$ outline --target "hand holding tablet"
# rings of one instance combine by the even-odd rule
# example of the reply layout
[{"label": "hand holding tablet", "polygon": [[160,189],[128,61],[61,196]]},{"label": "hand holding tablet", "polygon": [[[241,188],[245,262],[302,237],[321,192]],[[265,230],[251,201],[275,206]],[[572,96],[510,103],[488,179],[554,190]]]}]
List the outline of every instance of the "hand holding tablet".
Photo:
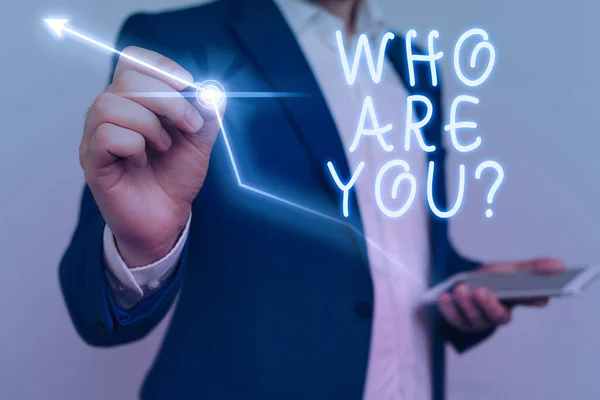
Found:
[{"label": "hand holding tablet", "polygon": [[478,271],[458,274],[431,288],[423,296],[423,303],[435,303],[440,295],[460,283],[465,283],[471,288],[486,287],[499,299],[505,301],[523,300],[570,295],[575,295],[581,291],[600,275],[600,265],[583,266],[568,268],[562,272],[553,274],[542,274],[529,271],[519,271],[506,273]]}]

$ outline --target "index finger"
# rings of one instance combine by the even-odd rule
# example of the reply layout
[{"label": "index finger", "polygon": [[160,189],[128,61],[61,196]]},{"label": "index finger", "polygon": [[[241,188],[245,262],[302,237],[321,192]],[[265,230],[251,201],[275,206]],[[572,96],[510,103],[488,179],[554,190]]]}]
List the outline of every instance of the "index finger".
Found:
[{"label": "index finger", "polygon": [[193,84],[193,78],[191,74],[174,61],[160,54],[153,51],[134,46],[128,46],[121,52],[113,77],[113,81],[126,70],[134,70],[159,80],[180,91]]},{"label": "index finger", "polygon": [[468,323],[466,322],[464,318],[458,310],[453,298],[449,293],[443,293],[438,299],[437,304],[439,309],[441,313],[449,324],[455,328],[465,331],[469,329]]}]

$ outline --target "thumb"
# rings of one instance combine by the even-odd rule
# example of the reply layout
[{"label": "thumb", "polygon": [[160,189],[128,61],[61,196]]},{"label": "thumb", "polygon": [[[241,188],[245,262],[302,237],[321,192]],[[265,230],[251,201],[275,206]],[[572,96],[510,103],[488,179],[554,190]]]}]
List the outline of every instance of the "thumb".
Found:
[{"label": "thumb", "polygon": [[516,262],[504,262],[498,263],[491,264],[484,266],[481,270],[488,273],[500,273],[498,274],[504,273],[515,272],[520,270],[520,264],[522,263]]},{"label": "thumb", "polygon": [[[195,83],[196,87],[192,86],[189,86],[180,92],[200,113],[205,122],[214,120],[218,117],[223,117],[226,106],[227,99],[225,93],[214,85],[209,85],[203,88],[200,83]],[[215,111],[219,111],[218,115]]]},{"label": "thumb", "polygon": [[564,262],[562,260],[554,258],[539,258],[533,260],[492,264],[484,267],[484,271],[492,273],[504,273],[522,271],[526,271],[538,274],[552,274],[560,272],[564,270],[565,266]]},{"label": "thumb", "polygon": [[204,120],[204,124],[201,129],[197,134],[200,140],[206,141],[212,145],[215,141],[219,131],[223,128],[223,118],[228,100],[224,98],[220,104],[215,103],[207,108],[199,105],[200,114]]},{"label": "thumb", "polygon": [[539,274],[553,274],[558,273],[564,271],[565,267],[565,263],[561,260],[556,258],[538,258],[521,264],[519,269],[524,271],[528,271]]},{"label": "thumb", "polygon": [[199,112],[204,121],[202,128],[196,134],[188,134],[188,138],[192,141],[202,145],[209,144],[212,146],[222,126],[222,122],[227,103],[226,94],[215,88],[209,96],[200,94],[195,87],[191,86],[181,91],[184,96]]}]

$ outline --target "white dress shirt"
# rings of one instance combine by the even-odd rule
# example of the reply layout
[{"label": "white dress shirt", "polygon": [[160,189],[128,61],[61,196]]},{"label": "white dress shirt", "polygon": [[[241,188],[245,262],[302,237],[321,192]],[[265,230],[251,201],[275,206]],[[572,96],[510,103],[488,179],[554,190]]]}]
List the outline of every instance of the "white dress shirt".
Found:
[{"label": "white dress shirt", "polygon": [[[396,219],[387,218],[379,209],[375,200],[374,185],[376,174],[384,164],[393,159],[402,159],[408,163],[417,182],[417,193],[424,194],[425,170],[425,156],[416,142],[411,143],[411,152],[403,151],[407,91],[390,62],[386,59],[380,84],[373,84],[363,57],[355,84],[347,85],[334,35],[337,30],[345,31],[343,21],[315,4],[305,0],[275,0],[296,37],[322,91],[343,143],[351,171],[355,170],[361,161],[365,161],[365,167],[353,189],[356,193],[367,243],[368,257],[374,288],[374,313],[368,370],[366,380],[364,400],[431,400],[431,371],[429,345],[429,330],[426,321],[418,311],[418,300],[421,293],[426,290],[429,274],[428,219],[424,195],[418,195],[407,213]],[[107,266],[117,283],[112,285],[114,296],[118,303],[128,308],[160,286],[174,270],[187,237],[189,222],[173,250],[164,258],[151,265],[129,269],[119,255],[109,228],[105,227],[104,252]],[[375,136],[363,136],[356,150],[352,153],[348,150],[353,141],[365,96],[371,96],[380,126],[392,123],[394,128],[385,135],[386,142],[394,146],[393,152],[385,152]],[[366,1],[358,14],[357,32],[368,34],[376,61],[380,40],[387,28],[380,11],[372,1]],[[382,199],[392,209],[396,202],[406,199],[407,190],[401,188],[398,201],[391,198],[391,186],[396,175],[392,170],[383,182]],[[355,37],[345,39],[346,51],[351,65],[354,55]],[[124,298],[124,285],[136,294],[134,298]]]}]

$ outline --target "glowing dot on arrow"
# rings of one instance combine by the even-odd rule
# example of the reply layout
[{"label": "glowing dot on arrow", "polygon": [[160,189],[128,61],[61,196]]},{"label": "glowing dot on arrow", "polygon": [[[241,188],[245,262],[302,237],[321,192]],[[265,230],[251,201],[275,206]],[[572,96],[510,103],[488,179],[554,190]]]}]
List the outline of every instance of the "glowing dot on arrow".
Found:
[{"label": "glowing dot on arrow", "polygon": [[218,82],[214,80],[208,80],[199,84],[196,94],[196,98],[199,103],[204,107],[210,109],[218,108],[224,102],[225,98],[225,91],[222,85]]},{"label": "glowing dot on arrow", "polygon": [[205,101],[209,102],[213,102],[218,100],[220,96],[220,91],[215,87],[211,85],[206,88],[202,91],[202,96]]}]

